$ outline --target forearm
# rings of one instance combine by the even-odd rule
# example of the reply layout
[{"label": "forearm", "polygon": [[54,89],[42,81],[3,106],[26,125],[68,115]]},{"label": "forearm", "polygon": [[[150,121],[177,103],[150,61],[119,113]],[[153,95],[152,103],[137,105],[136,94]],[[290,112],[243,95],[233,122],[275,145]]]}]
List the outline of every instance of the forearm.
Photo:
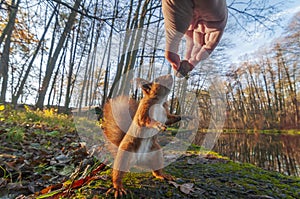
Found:
[{"label": "forearm", "polygon": [[192,20],[193,6],[193,2],[190,0],[162,0],[162,9],[164,17],[165,28],[166,38],[166,51],[170,51],[176,53],[178,52],[178,47],[181,40],[181,39],[187,30]]}]

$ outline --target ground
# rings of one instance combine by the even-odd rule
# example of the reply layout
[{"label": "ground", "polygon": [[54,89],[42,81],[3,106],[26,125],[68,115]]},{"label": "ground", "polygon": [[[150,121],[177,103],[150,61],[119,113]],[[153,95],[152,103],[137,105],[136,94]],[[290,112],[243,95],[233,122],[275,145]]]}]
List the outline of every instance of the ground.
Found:
[{"label": "ground", "polygon": [[[78,136],[71,117],[55,113],[55,111],[32,111],[28,109],[21,112],[6,108],[0,111],[0,139],[1,143],[0,150],[0,198],[106,198],[105,193],[111,186],[110,167],[102,164],[103,160],[99,160],[88,153]],[[175,181],[166,181],[155,179],[151,173],[128,173],[124,179],[124,185],[128,193],[125,198],[267,198],[300,198],[300,178],[287,176],[274,172],[261,169],[249,164],[237,163],[213,153],[203,156],[199,156],[199,147],[193,145],[181,157],[165,168],[165,172],[175,177]]]}]

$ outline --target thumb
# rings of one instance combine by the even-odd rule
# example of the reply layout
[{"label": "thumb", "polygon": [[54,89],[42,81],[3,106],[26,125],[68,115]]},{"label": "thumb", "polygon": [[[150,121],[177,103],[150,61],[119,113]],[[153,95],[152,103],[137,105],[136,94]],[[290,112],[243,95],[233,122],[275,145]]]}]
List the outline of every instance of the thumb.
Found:
[{"label": "thumb", "polygon": [[177,69],[179,68],[180,64],[180,58],[178,54],[168,51],[166,51],[165,54],[166,59],[169,61],[172,67],[172,68]]}]

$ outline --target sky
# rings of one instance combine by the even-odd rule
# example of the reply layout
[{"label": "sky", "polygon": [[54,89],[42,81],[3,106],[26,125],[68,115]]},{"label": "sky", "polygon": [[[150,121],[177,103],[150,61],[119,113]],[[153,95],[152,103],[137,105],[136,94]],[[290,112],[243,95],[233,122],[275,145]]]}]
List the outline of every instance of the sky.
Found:
[{"label": "sky", "polygon": [[[277,27],[276,30],[275,29],[273,33],[267,33],[265,34],[262,32],[254,34],[250,37],[242,36],[241,35],[243,31],[242,30],[234,32],[236,33],[232,35],[230,35],[231,33],[225,31],[224,36],[225,37],[231,37],[231,41],[235,44],[234,47],[228,49],[227,52],[231,57],[231,62],[238,62],[240,57],[244,54],[247,53],[251,53],[258,50],[261,46],[266,46],[271,43],[274,39],[278,38],[282,34],[284,30],[282,27],[286,27],[289,22],[294,15],[298,12],[300,12],[300,0],[286,0],[280,13],[276,13],[283,18],[281,27]],[[283,0],[269,0],[273,4],[280,1],[285,1]],[[247,0],[240,0],[241,2],[245,1],[249,1]],[[231,18],[233,17],[229,18],[229,20],[234,20]],[[163,49],[165,48],[160,48]]]},{"label": "sky", "polygon": [[[245,54],[250,54],[253,52],[257,51],[259,48],[268,46],[269,45],[277,38],[278,38],[284,33],[284,29],[289,23],[294,15],[298,12],[300,12],[300,1],[298,0],[289,0],[291,1],[286,1],[286,2],[281,9],[281,12],[277,13],[277,15],[281,17],[282,20],[280,24],[281,26],[276,27],[273,32],[262,32],[256,33],[252,35],[247,35],[247,37],[245,32],[243,37],[240,32],[240,31],[233,35],[228,35],[231,33],[224,33],[224,37],[232,38],[231,39],[232,41],[235,46],[230,49],[228,49],[228,53],[232,58],[232,62],[238,62],[239,58],[240,57]],[[273,0],[272,4],[273,3],[280,0]]]}]

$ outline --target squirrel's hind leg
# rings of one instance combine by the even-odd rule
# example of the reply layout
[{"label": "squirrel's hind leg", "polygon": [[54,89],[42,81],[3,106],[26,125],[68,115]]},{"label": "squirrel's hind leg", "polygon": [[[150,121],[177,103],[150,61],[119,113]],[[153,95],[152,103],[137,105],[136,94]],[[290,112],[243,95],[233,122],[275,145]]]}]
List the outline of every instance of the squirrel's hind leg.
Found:
[{"label": "squirrel's hind leg", "polygon": [[163,169],[163,155],[162,150],[159,145],[158,143],[154,143],[152,148],[154,153],[153,153],[151,158],[149,158],[148,163],[148,164],[152,170],[152,173],[155,178],[167,180],[174,180],[176,179],[172,176],[164,173],[162,167]]},{"label": "squirrel's hind leg", "polygon": [[122,180],[126,172],[130,169],[131,165],[130,166],[131,163],[132,155],[126,151],[122,150],[118,150],[117,155],[114,162],[112,173],[112,179],[113,187],[109,189],[106,193],[106,195],[111,194],[109,193],[114,193],[115,198],[122,197],[122,196],[127,194],[127,193],[123,187]]}]

